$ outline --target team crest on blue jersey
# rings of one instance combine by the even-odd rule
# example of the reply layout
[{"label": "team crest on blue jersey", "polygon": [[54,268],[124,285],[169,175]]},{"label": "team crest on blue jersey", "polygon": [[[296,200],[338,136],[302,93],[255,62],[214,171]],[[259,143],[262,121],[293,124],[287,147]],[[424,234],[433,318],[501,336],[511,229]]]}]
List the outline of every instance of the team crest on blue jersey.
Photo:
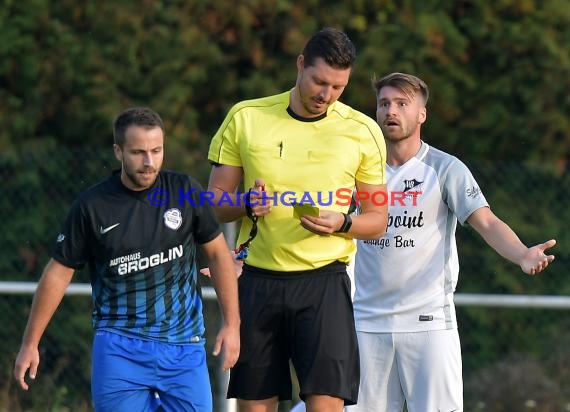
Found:
[{"label": "team crest on blue jersey", "polygon": [[164,214],[164,222],[167,227],[171,229],[176,230],[181,226],[182,222],[182,215],[180,210],[176,208],[171,208],[173,209],[168,209]]}]

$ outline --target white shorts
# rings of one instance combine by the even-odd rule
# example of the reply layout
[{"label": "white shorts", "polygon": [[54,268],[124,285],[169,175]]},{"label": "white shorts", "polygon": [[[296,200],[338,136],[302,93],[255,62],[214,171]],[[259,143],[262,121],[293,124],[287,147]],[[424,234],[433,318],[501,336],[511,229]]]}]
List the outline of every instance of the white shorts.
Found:
[{"label": "white shorts", "polygon": [[359,394],[357,404],[346,408],[346,412],[401,412],[406,400],[408,412],[446,412],[463,410],[463,394],[461,348],[457,329],[408,333],[379,333],[357,332],[360,355],[361,377]]}]

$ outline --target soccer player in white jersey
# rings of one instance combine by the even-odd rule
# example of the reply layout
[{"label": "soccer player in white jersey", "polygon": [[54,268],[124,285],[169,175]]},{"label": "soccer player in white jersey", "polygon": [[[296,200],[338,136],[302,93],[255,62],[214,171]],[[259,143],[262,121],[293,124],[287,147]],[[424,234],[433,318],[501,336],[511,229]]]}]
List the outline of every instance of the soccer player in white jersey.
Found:
[{"label": "soccer player in white jersey", "polygon": [[434,148],[422,141],[420,130],[427,117],[428,87],[422,80],[409,74],[393,73],[373,82],[377,97],[377,121],[386,137],[388,192],[405,193],[403,199],[389,206],[388,228],[385,236],[376,240],[359,240],[355,262],[355,285],[354,308],[361,363],[361,382],[357,405],[349,407],[348,411],[401,412],[405,401],[409,412],[444,411],[463,411],[462,367],[460,346],[453,298],[459,271],[455,234],[457,222],[471,225],[498,254],[521,267],[524,274],[535,275],[545,269],[555,257],[544,252],[556,244],[554,239],[529,248],[522,243],[512,229],[493,213],[468,168],[457,158]]}]

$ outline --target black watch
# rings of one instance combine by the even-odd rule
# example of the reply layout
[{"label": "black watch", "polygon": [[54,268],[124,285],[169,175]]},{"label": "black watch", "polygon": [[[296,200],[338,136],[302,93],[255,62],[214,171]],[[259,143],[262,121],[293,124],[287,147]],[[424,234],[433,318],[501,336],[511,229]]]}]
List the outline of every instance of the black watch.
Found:
[{"label": "black watch", "polygon": [[344,221],[340,228],[334,232],[341,233],[346,233],[350,230],[352,223],[352,219],[350,215],[348,214],[343,213],[344,219]]}]

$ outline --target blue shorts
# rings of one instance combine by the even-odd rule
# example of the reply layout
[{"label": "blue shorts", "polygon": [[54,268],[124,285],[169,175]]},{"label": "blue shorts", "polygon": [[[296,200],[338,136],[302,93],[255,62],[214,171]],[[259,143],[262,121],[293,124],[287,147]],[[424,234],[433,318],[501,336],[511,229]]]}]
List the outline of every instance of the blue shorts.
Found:
[{"label": "blue shorts", "polygon": [[108,412],[157,411],[185,411],[212,412],[212,396],[206,360],[206,354],[203,342],[190,344],[172,344],[128,337],[112,332],[98,330],[95,334],[92,353],[92,383],[91,388],[94,407],[96,412]]}]

